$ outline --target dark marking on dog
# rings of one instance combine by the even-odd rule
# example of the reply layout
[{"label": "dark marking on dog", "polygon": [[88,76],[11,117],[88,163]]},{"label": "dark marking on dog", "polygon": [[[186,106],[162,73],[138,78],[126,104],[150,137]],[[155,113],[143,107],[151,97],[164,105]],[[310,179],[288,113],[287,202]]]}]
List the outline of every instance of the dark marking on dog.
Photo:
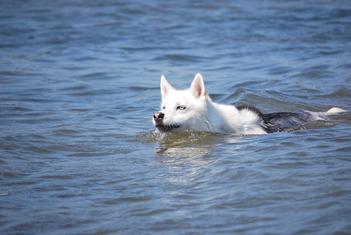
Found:
[{"label": "dark marking on dog", "polygon": [[281,112],[264,114],[262,115],[263,123],[262,127],[266,130],[267,133],[278,132],[283,131],[287,131],[297,127],[307,122],[311,119],[311,114],[308,113],[303,111],[298,111],[300,112]]},{"label": "dark marking on dog", "polygon": [[240,106],[236,106],[236,107],[239,111],[245,109],[246,109],[253,112],[258,115],[261,119],[261,123],[260,124],[263,129],[268,133],[278,132],[291,130],[311,120],[311,114],[303,110],[295,112],[277,112],[264,114],[258,109],[252,106],[246,105],[238,105]]},{"label": "dark marking on dog", "polygon": [[168,125],[158,124],[160,125],[156,125],[156,128],[160,129],[159,130],[164,132],[172,130],[180,127],[179,125],[175,124]]}]

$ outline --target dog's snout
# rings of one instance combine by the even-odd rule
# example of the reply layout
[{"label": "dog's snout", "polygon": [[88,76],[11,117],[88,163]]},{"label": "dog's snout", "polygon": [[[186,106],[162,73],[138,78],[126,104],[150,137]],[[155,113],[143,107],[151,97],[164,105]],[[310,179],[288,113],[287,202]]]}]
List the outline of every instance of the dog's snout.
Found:
[{"label": "dog's snout", "polygon": [[154,119],[157,120],[163,119],[164,117],[164,113],[160,112],[156,112],[154,115]]},{"label": "dog's snout", "polygon": [[157,125],[158,124],[162,124],[163,119],[164,117],[164,113],[160,112],[156,112],[153,117],[154,117],[154,119]]},{"label": "dog's snout", "polygon": [[159,118],[163,119],[164,117],[164,113],[160,112],[158,114]]}]

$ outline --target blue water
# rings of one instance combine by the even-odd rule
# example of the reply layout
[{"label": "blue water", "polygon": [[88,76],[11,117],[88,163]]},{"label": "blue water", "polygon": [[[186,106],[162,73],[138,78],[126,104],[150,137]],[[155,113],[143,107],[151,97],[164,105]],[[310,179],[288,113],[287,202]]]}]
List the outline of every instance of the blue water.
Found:
[{"label": "blue water", "polygon": [[188,87],[195,73],[201,72],[204,76],[207,88],[213,99],[224,103],[251,104],[265,112],[304,109],[323,112],[334,105],[351,111],[351,3],[347,1],[173,1],[12,1],[0,1],[0,234],[351,234],[351,115],[347,112],[328,121],[318,122],[297,131],[259,136],[243,136],[190,133],[161,137],[153,131],[151,116],[160,108],[159,79],[161,74],[165,74],[173,85],[179,88]]}]

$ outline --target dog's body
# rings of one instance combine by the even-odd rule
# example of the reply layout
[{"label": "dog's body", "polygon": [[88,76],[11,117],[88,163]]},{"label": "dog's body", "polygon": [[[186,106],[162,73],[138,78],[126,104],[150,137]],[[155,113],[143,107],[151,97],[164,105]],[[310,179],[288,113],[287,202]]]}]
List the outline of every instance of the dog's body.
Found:
[{"label": "dog's body", "polygon": [[292,129],[302,124],[310,121],[319,120],[328,115],[345,111],[338,108],[333,108],[326,112],[320,113],[306,111],[292,112],[283,112],[263,114],[256,108],[249,106],[239,106],[219,104],[212,101],[206,92],[203,80],[202,75],[197,73],[189,89],[185,90],[176,90],[169,84],[164,76],[161,76],[161,81],[160,86],[162,99],[161,106],[161,111],[156,113],[153,118],[153,122],[159,131],[182,130],[187,130],[202,131],[220,133],[232,133],[244,135],[253,135],[270,133],[280,131],[284,131]]}]

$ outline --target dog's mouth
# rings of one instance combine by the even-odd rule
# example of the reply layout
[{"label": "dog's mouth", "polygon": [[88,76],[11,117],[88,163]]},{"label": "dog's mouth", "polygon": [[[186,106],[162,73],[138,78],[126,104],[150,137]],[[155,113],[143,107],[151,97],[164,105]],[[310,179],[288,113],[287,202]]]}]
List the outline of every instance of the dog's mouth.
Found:
[{"label": "dog's mouth", "polygon": [[158,124],[157,126],[156,124],[156,128],[157,128],[161,131],[170,131],[172,130],[180,127],[180,125],[176,124],[172,124],[166,125],[162,124]]}]

